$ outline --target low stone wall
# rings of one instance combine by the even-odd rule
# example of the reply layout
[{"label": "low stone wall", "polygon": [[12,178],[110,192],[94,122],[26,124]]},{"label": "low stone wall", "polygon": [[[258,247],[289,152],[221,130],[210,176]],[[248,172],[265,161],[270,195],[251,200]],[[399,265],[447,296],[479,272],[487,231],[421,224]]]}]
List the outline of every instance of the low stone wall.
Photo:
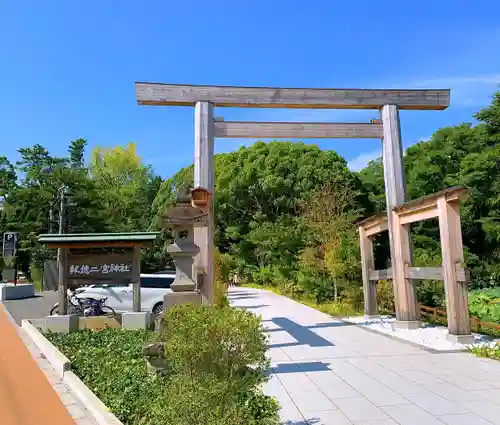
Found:
[{"label": "low stone wall", "polygon": [[34,297],[35,293],[33,284],[27,283],[20,283],[16,285],[12,283],[2,283],[0,286],[0,301],[7,300],[13,300],[29,298]]},{"label": "low stone wall", "polygon": [[49,361],[60,376],[62,376],[63,382],[87,409],[92,416],[97,425],[123,425],[123,424],[81,380],[71,369],[71,363],[40,331],[45,325],[44,319],[36,319],[34,320],[22,320],[22,327],[44,356]]}]

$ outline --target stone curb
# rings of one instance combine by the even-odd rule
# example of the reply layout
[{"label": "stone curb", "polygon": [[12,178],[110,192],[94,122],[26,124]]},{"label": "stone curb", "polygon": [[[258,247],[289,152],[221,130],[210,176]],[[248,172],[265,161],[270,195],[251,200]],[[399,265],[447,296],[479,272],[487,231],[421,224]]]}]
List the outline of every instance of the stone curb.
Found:
[{"label": "stone curb", "polygon": [[98,425],[123,425],[121,421],[113,414],[108,409],[96,395],[71,371],[65,371],[63,378],[64,383],[85,407]]},{"label": "stone curb", "polygon": [[33,326],[29,320],[23,319],[21,326],[25,331],[48,361],[50,362],[60,377],[63,377],[65,372],[71,370],[71,362],[34,326]]},{"label": "stone curb", "polygon": [[88,411],[93,418],[97,425],[124,425],[114,414],[113,415],[104,404],[71,370],[71,362],[34,326],[26,319],[22,321],[22,327],[48,361],[52,364],[56,371],[62,378],[63,382]]}]

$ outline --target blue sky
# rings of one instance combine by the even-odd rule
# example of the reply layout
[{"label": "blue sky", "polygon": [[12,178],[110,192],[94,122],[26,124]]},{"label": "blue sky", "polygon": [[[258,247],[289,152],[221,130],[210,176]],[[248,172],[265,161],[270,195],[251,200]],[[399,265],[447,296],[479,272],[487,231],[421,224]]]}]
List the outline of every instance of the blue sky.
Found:
[{"label": "blue sky", "polygon": [[[218,1],[127,1],[69,0],[20,1],[0,0],[0,80],[2,84],[0,103],[0,153],[16,161],[18,148],[40,143],[55,154],[64,155],[69,141],[81,137],[89,141],[90,147],[122,145],[131,141],[137,143],[139,155],[166,178],[193,161],[193,132],[194,112],[192,108],[137,106],[133,81],[260,86],[355,88],[452,88],[451,107],[445,111],[403,111],[401,115],[404,147],[429,137],[437,128],[472,120],[472,114],[489,103],[491,95],[500,82],[500,24],[500,2],[496,0],[422,0],[417,2],[383,1],[288,0]],[[226,119],[273,121],[365,121],[378,116],[378,111],[329,111],[241,109],[219,108],[215,114]],[[380,142],[376,140],[310,140],[325,149],[333,149],[346,158],[353,169],[358,169],[380,153]],[[253,141],[220,139],[216,143],[216,152],[228,152]]]}]

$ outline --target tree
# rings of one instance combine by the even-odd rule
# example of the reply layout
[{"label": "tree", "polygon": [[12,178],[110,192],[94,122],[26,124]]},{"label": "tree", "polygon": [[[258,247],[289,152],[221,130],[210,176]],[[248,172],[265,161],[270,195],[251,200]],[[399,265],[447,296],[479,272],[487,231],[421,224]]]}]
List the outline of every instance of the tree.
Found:
[{"label": "tree", "polygon": [[[247,275],[262,270],[263,274],[270,266],[279,276],[290,275],[297,266],[297,257],[304,247],[308,236],[299,219],[301,202],[317,187],[326,182],[337,182],[352,189],[355,196],[354,202],[360,205],[361,210],[370,205],[367,196],[362,192],[360,180],[348,170],[346,161],[333,151],[322,151],[317,147],[301,143],[281,142],[275,141],[270,143],[258,142],[250,147],[244,147],[232,153],[215,155],[215,193],[214,200],[216,232],[216,244],[221,253],[229,252],[238,259],[238,268],[247,270]],[[176,192],[179,187],[192,184],[193,166],[183,169],[163,183],[153,205],[158,217],[174,201]]]},{"label": "tree", "polygon": [[[310,244],[301,257],[303,273],[303,282],[310,274],[315,275],[317,270],[321,274],[326,273],[330,275],[331,280],[325,280],[323,284],[317,284],[316,293],[317,299],[329,292],[325,285],[333,284],[333,299],[337,302],[340,292],[348,290],[352,282],[360,282],[360,257],[355,222],[359,219],[362,210],[356,202],[356,192],[349,186],[336,183],[327,183],[318,187],[304,200],[303,207],[302,219],[312,236]],[[355,283],[353,288],[359,288],[360,285]]]},{"label": "tree", "polygon": [[85,149],[87,145],[87,140],[80,138],[70,142],[69,151],[69,160],[71,167],[76,168],[84,168],[84,157]]},{"label": "tree", "polygon": [[123,231],[143,231],[149,227],[151,219],[151,208],[150,201],[152,197],[151,184],[158,186],[158,181],[154,179],[151,169],[142,163],[141,158],[137,155],[135,145],[130,142],[127,147],[101,148],[95,148],[92,153],[90,168],[91,175],[98,189],[101,205],[109,218],[108,225],[110,230],[118,232]]},{"label": "tree", "polygon": [[14,166],[11,164],[5,156],[0,156],[0,199],[6,198],[13,189],[15,187],[17,178]]}]

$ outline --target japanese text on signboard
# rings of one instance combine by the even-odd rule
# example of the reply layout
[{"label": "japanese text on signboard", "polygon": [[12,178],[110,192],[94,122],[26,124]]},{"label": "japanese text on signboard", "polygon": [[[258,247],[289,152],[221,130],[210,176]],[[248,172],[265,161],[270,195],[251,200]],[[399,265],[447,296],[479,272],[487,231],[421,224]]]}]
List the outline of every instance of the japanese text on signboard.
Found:
[{"label": "japanese text on signboard", "polygon": [[133,267],[133,259],[131,253],[124,253],[122,254],[110,254],[70,255],[68,257],[67,269],[68,273],[68,279],[81,280],[99,280],[112,281],[114,280],[122,282],[130,281],[132,277]]},{"label": "japanese text on signboard", "polygon": [[70,265],[69,272],[70,276],[75,275],[88,275],[96,273],[108,274],[111,273],[126,273],[130,272],[131,268],[129,264],[112,264],[104,264],[101,266],[91,266],[86,264],[78,265]]}]

